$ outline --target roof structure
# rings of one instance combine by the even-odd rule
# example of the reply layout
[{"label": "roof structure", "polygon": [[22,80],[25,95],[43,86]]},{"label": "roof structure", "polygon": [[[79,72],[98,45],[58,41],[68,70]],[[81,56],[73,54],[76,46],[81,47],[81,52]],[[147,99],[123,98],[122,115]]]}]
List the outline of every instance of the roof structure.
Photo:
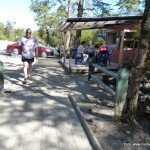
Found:
[{"label": "roof structure", "polygon": [[122,16],[120,17],[107,17],[99,18],[101,17],[93,18],[70,18],[66,19],[66,21],[62,26],[60,29],[60,31],[64,31],[64,32],[68,30],[78,30],[95,29],[111,27],[115,25],[115,26],[118,25],[129,24],[134,22],[138,22],[142,20],[142,16]]}]

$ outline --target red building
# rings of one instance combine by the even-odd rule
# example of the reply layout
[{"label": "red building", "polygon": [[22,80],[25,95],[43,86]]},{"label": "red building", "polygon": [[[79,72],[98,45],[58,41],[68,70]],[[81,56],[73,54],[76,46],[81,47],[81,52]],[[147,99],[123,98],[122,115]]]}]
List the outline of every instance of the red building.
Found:
[{"label": "red building", "polygon": [[134,60],[135,56],[135,52],[137,47],[137,41],[133,38],[135,37],[134,35],[136,31],[136,28],[138,24],[137,22],[132,22],[134,23],[118,25],[111,27],[106,28],[106,39],[107,45],[110,50],[112,50],[112,54],[110,56],[110,61],[117,63],[120,67],[124,64],[129,62],[130,60]]},{"label": "red building", "polygon": [[60,29],[61,32],[62,30],[65,34],[65,38],[66,37],[64,41],[65,49],[66,51],[67,49],[70,38],[68,38],[69,33],[73,30],[79,30],[94,29],[98,29],[105,28],[106,30],[106,43],[109,49],[112,50],[112,53],[110,57],[110,61],[116,63],[118,63],[117,64],[119,68],[125,63],[131,59],[132,60],[134,59],[135,55],[136,45],[137,45],[135,40],[133,40],[133,36],[132,36],[136,31],[136,26],[141,23],[142,17],[143,16],[123,16],[119,17],[114,17],[94,18],[68,18],[65,23],[62,26]]}]

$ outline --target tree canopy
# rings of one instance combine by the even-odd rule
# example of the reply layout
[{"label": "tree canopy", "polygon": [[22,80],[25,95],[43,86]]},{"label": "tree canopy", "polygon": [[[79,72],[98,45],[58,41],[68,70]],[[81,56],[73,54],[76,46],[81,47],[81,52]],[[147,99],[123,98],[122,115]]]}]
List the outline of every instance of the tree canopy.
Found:
[{"label": "tree canopy", "polygon": [[[142,8],[143,0],[118,0],[114,6],[110,5],[112,4],[107,3],[103,0],[54,0],[56,1],[50,0],[31,0],[31,4],[30,8],[36,15],[35,19],[39,28],[39,32],[38,36],[42,39],[40,40],[48,44],[55,46],[59,44],[63,43],[63,35],[59,30],[59,29],[67,17],[104,17],[109,16],[126,15],[124,14],[129,15],[138,14],[143,12],[143,6]],[[77,38],[81,39],[81,31],[77,31],[80,33],[77,33]],[[41,36],[41,30],[44,36]]]}]

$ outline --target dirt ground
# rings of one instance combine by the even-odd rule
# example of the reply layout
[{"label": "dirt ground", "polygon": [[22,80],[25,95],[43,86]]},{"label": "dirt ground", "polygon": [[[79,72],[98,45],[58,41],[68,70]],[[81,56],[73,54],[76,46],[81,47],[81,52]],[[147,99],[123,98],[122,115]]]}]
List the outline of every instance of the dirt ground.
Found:
[{"label": "dirt ground", "polygon": [[138,125],[137,127],[122,123],[115,120],[114,113],[114,99],[106,92],[100,87],[91,81],[89,83],[87,80],[87,75],[80,75],[75,76],[72,76],[77,83],[80,88],[80,94],[82,90],[82,95],[76,97],[76,100],[77,104],[83,113],[86,119],[94,134],[97,138],[99,142],[105,150],[125,150],[129,149],[134,150],[146,150],[150,149],[150,122],[148,119],[144,119],[140,120],[137,121]]}]

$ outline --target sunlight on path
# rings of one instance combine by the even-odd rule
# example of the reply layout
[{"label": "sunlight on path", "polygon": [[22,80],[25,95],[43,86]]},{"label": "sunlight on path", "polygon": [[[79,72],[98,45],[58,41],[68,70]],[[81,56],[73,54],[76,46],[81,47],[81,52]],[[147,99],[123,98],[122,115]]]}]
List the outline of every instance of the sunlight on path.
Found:
[{"label": "sunlight on path", "polygon": [[56,60],[52,63],[51,59],[48,63],[47,59],[45,65],[43,68],[44,62],[39,62],[38,67],[33,68],[35,69],[33,76],[33,81],[26,85],[22,85],[21,81],[23,73],[19,71],[14,72],[11,68],[5,70],[6,84],[5,88],[14,90],[12,93],[7,93],[5,97],[1,98],[0,105],[0,149],[7,150],[46,150],[90,150],[92,149],[83,130],[71,104],[67,96],[68,93],[67,88],[67,80],[66,85],[62,83],[62,79],[65,78],[63,71],[58,64]]}]

